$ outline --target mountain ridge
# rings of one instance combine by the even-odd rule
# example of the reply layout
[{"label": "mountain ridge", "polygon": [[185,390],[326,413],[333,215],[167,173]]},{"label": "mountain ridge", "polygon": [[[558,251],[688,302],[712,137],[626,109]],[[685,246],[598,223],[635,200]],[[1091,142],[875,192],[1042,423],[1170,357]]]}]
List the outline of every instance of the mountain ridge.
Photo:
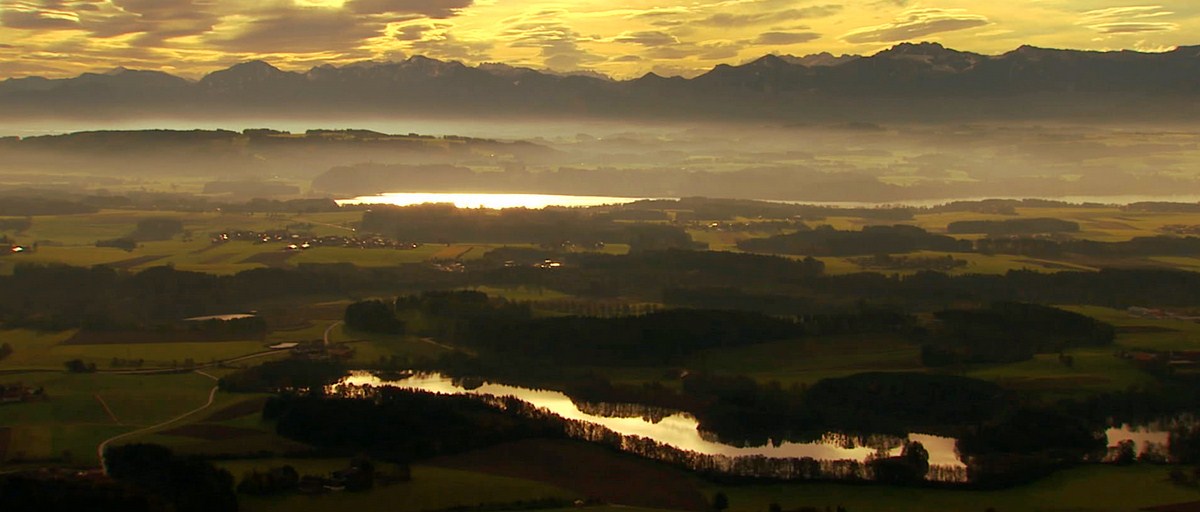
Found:
[{"label": "mountain ridge", "polygon": [[560,73],[492,62],[473,66],[421,56],[395,61],[314,66],[306,71],[287,71],[261,60],[245,61],[191,80],[161,72],[121,68],[105,73],[86,73],[70,78],[15,77],[0,82],[0,105],[19,112],[55,116],[156,113],[164,115],[248,108],[267,115],[285,109],[317,114],[370,112],[381,114],[419,111],[446,115],[570,115],[590,117],[776,118],[800,115],[835,116],[838,109],[853,109],[851,99],[880,104],[870,112],[905,116],[898,99],[913,99],[909,113],[918,117],[942,113],[936,102],[988,101],[1019,96],[1061,96],[1062,104],[1049,106],[1072,115],[1097,115],[1095,105],[1065,105],[1085,96],[1133,98],[1136,108],[1178,113],[1177,102],[1194,112],[1200,91],[1200,46],[1182,46],[1167,52],[1057,50],[1026,45],[995,56],[955,50],[936,43],[901,43],[870,56],[815,54],[802,57],[769,54],[738,65],[721,64],[693,78],[665,77],[652,73],[621,81],[591,72]]}]

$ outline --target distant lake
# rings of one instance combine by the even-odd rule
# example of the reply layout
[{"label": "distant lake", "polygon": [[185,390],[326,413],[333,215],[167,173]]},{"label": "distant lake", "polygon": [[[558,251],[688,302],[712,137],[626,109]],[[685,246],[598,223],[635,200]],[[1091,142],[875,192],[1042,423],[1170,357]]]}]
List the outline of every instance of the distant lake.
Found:
[{"label": "distant lake", "polygon": [[550,206],[575,207],[586,207],[615,204],[625,204],[635,202],[646,198],[531,194],[475,193],[388,193],[379,195],[358,197],[351,199],[336,201],[340,205],[382,204],[406,206],[430,203],[451,203],[460,208],[487,208],[491,209],[520,208],[540,209]]},{"label": "distant lake", "polygon": [[[660,199],[669,200],[678,198],[661,198],[534,194],[404,192],[365,196],[335,201],[340,205],[384,204],[400,206],[407,206],[431,203],[451,203],[460,208],[487,208],[491,209],[520,208],[541,209],[549,206],[584,207],[625,204],[648,199]],[[782,204],[797,204],[843,208],[935,207],[957,201],[979,201],[989,199],[1042,199],[1076,204],[1091,203],[1111,205],[1124,205],[1140,202],[1200,203],[1200,195],[1157,196],[1141,195],[1120,196],[1004,197],[984,197],[894,201],[888,202],[820,201],[792,200],[764,200],[768,202]]]}]

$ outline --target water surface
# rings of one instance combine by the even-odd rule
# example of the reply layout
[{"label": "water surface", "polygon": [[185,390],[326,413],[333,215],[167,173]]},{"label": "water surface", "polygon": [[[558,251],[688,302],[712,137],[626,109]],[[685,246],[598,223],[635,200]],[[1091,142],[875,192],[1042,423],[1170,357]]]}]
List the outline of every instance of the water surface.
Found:
[{"label": "water surface", "polygon": [[491,209],[520,208],[541,209],[551,206],[574,207],[585,207],[632,203],[646,198],[536,194],[481,193],[441,193],[401,192],[359,197],[336,201],[340,205],[385,204],[399,206],[409,206],[430,203],[450,203],[460,208],[486,208]]},{"label": "water surface", "polygon": [[864,439],[831,433],[816,442],[802,443],[785,442],[743,447],[721,443],[712,435],[700,430],[698,421],[691,414],[676,412],[668,415],[634,414],[611,416],[585,412],[567,395],[556,391],[538,390],[487,382],[477,388],[467,389],[450,377],[435,373],[414,375],[406,379],[387,381],[367,372],[355,372],[341,383],[353,386],[389,386],[445,394],[465,394],[485,396],[512,396],[564,418],[603,426],[621,435],[642,437],[676,448],[706,455],[724,456],[733,458],[759,456],[771,458],[808,458],[827,461],[852,460],[862,462],[874,456],[899,456],[905,441],[919,441],[931,455],[929,461],[932,466],[966,469],[955,452],[955,439],[911,432],[905,439],[888,436],[871,436]]}]

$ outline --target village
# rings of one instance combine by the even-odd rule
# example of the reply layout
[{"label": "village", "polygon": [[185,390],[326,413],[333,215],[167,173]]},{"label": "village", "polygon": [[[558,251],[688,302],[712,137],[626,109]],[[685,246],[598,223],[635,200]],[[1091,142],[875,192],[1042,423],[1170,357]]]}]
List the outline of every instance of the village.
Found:
[{"label": "village", "polygon": [[237,241],[246,242],[251,242],[257,245],[270,244],[283,244],[285,250],[293,251],[298,250],[305,250],[315,247],[342,247],[349,248],[410,250],[419,248],[423,244],[412,242],[403,242],[376,235],[368,235],[364,237],[331,235],[317,236],[310,233],[294,233],[289,230],[254,231],[246,230],[230,230],[222,232],[210,234],[210,240],[212,244],[220,244]]}]

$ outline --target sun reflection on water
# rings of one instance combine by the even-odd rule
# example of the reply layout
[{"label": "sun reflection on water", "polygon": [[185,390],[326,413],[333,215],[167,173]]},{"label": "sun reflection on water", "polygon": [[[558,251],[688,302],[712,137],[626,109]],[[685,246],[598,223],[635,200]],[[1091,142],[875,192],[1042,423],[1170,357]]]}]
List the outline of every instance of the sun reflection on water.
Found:
[{"label": "sun reflection on water", "polygon": [[371,196],[364,196],[336,201],[340,205],[386,204],[400,206],[407,206],[431,203],[449,203],[461,208],[486,208],[491,209],[520,208],[541,209],[551,206],[574,207],[585,207],[616,204],[625,204],[641,200],[642,198],[532,194],[472,193],[389,193]]}]

